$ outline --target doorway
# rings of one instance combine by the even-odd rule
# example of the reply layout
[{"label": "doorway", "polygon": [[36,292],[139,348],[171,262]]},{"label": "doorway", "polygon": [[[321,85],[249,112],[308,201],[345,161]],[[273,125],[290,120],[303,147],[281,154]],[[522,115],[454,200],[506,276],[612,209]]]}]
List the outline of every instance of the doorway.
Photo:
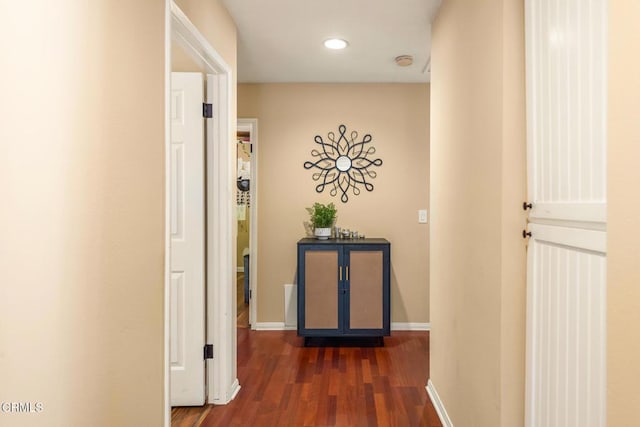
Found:
[{"label": "doorway", "polygon": [[237,327],[250,327],[255,330],[257,299],[258,248],[257,243],[258,224],[257,220],[258,204],[257,162],[258,142],[257,119],[238,119],[236,145],[237,179],[236,183],[237,191],[236,203],[237,217],[237,236],[236,240],[237,252]]},{"label": "doorway", "polygon": [[164,383],[165,425],[170,424],[170,368],[171,258],[171,208],[170,204],[171,184],[171,62],[172,44],[178,45],[205,73],[207,84],[205,97],[212,105],[213,117],[206,120],[206,153],[203,161],[206,169],[205,188],[206,205],[205,260],[207,275],[205,283],[206,297],[204,303],[206,307],[206,344],[213,346],[213,359],[206,359],[206,399],[208,403],[225,404],[234,398],[240,388],[236,375],[235,321],[228,308],[233,306],[235,294],[234,290],[235,272],[233,268],[232,231],[234,217],[231,204],[235,180],[233,175],[235,151],[234,142],[230,137],[235,126],[231,113],[231,102],[232,86],[231,69],[174,2],[168,0],[165,45],[165,177],[165,192],[167,196],[165,206],[165,256],[164,353],[165,379]]}]

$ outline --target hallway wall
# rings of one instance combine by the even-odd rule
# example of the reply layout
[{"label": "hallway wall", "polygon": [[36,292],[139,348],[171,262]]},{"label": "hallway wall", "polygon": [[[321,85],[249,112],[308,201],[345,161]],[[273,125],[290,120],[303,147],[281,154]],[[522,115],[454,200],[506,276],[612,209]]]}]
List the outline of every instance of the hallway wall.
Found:
[{"label": "hallway wall", "polygon": [[0,413],[0,425],[41,426],[161,426],[163,414],[164,150],[164,38],[165,6],[163,1],[63,0],[57,1],[3,2],[0,18],[0,39],[4,40],[0,138],[0,193],[0,268],[0,402],[42,402],[41,413]]},{"label": "hallway wall", "polygon": [[640,180],[640,169],[637,164],[640,157],[640,60],[636,54],[640,49],[640,32],[637,27],[640,20],[640,3],[635,0],[609,1],[608,116],[608,174],[608,217],[607,336],[608,343],[607,354],[607,416],[608,426],[625,426],[637,423],[640,400],[640,363],[640,257],[638,247],[640,240],[640,198],[638,191]]},{"label": "hallway wall", "polygon": [[[338,210],[337,224],[342,227],[359,230],[369,237],[385,237],[391,241],[391,322],[429,322],[428,249],[429,224],[418,224],[417,209],[428,208],[429,88],[428,84],[241,84],[239,88],[239,117],[254,117],[259,120],[258,181],[259,211],[258,322],[284,322],[284,296],[283,285],[296,283],[296,242],[306,234],[303,224],[309,217],[305,209],[316,201],[324,203],[334,202]],[[346,205],[337,197],[331,197],[328,190],[317,194],[311,171],[303,168],[304,161],[312,160],[311,151],[317,148],[313,138],[319,134],[326,140],[328,131],[337,132],[341,122],[347,126],[348,131],[357,130],[362,138],[367,132],[372,135],[377,157],[383,159],[383,165],[377,169],[378,177],[372,181],[375,187],[373,192],[362,191],[359,196],[351,195]]]},{"label": "hallway wall", "polygon": [[[438,189],[450,176],[464,177],[462,170],[449,173],[445,170],[460,161],[463,144],[453,125],[440,120],[467,109],[476,114],[487,109],[474,105],[483,95],[459,85],[479,75],[485,83],[500,70],[496,66],[500,61],[499,47],[507,48],[509,44],[518,43],[519,37],[497,34],[490,40],[483,23],[487,18],[499,22],[502,13],[503,31],[509,26],[518,27],[520,21],[509,18],[520,6],[509,2],[482,1],[471,7],[461,1],[447,0],[434,25],[432,80],[432,206],[434,217],[431,245],[432,287],[431,377],[456,425],[515,426],[522,424],[522,388],[524,356],[518,356],[517,344],[524,350],[523,337],[518,337],[518,330],[524,331],[523,318],[516,313],[522,308],[521,281],[504,282],[499,302],[497,289],[493,293],[493,307],[502,304],[500,328],[495,327],[496,317],[483,308],[477,309],[469,305],[475,299],[470,280],[459,276],[446,278],[439,262],[454,250],[447,240],[455,235],[438,212],[450,202]],[[640,108],[640,60],[630,53],[640,48],[640,34],[636,28],[640,17],[640,4],[633,0],[609,2],[607,165],[608,204],[607,245],[607,426],[631,425],[637,418],[637,409],[640,404],[640,367],[637,362],[640,357],[640,314],[637,307],[640,296],[640,267],[637,244],[640,239],[638,184],[640,176],[637,160],[640,156],[640,123],[637,119]],[[495,52],[496,58],[473,58],[475,42],[484,46],[476,52]],[[482,353],[491,353],[490,357],[480,364],[473,360],[481,344]],[[495,121],[514,104],[504,102],[502,110],[492,108]],[[503,263],[513,257],[503,244],[501,258]],[[464,257],[466,246],[461,239],[455,250]],[[503,169],[511,155],[502,151]],[[462,311],[471,310],[476,327]],[[502,61],[505,66],[516,57],[503,56]],[[503,308],[510,306],[512,313],[509,321]],[[478,255],[488,251],[486,247],[474,249]],[[494,166],[500,166],[499,156],[494,156]],[[493,280],[497,288],[499,280],[494,270]],[[487,270],[474,269],[476,277]],[[461,63],[466,52],[469,64]],[[472,123],[471,118],[466,118],[466,127]],[[473,343],[474,338],[468,334],[481,336]],[[448,143],[441,145],[434,143],[441,140]],[[495,365],[498,360],[501,366],[499,371]],[[492,194],[485,190],[484,197]],[[466,90],[468,96],[460,98]],[[504,3],[501,13],[499,3]],[[480,15],[481,10],[490,15]]]},{"label": "hallway wall", "polygon": [[520,234],[526,223],[521,205],[526,196],[524,45],[524,14],[522,2],[517,0],[444,1],[434,22],[432,35],[431,126],[431,203],[432,209],[430,273],[431,292],[430,377],[455,426],[513,427],[522,425],[524,417],[525,259],[525,243]]},{"label": "hallway wall", "polygon": [[[17,413],[0,412],[0,425],[41,426],[161,426],[164,418],[163,305],[164,288],[165,90],[165,1],[63,0],[55,2],[36,0],[28,2],[13,2],[0,13],[0,37],[5,43],[0,103],[2,122],[0,129],[0,199],[0,265],[4,271],[0,283],[0,402],[31,403],[35,412]],[[179,2],[235,71],[236,27],[219,1],[187,0]]]}]

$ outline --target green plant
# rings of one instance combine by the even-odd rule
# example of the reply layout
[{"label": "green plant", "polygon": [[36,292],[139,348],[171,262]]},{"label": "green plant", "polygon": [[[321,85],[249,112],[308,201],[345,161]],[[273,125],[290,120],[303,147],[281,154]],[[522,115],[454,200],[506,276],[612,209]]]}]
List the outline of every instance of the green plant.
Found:
[{"label": "green plant", "polygon": [[332,227],[334,223],[336,218],[337,210],[333,203],[326,205],[317,202],[311,207],[306,209],[310,216],[310,221],[314,228],[328,228]]}]

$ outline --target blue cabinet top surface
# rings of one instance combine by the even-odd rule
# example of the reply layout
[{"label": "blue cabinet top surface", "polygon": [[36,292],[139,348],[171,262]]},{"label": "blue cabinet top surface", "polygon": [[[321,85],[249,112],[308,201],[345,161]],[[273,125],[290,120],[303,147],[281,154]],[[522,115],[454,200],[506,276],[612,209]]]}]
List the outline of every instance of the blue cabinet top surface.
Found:
[{"label": "blue cabinet top surface", "polygon": [[361,245],[372,244],[390,244],[390,242],[383,238],[376,238],[354,239],[330,239],[322,240],[315,238],[303,238],[298,241],[298,244],[328,245],[345,244],[352,245],[356,245],[363,244]]}]

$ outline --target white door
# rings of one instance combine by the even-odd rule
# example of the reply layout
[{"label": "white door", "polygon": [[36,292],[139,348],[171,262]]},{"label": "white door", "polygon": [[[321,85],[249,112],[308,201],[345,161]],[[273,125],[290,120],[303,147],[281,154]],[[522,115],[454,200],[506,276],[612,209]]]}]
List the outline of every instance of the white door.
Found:
[{"label": "white door", "polygon": [[607,0],[571,1],[526,0],[527,113],[528,141],[528,196],[532,206],[529,216],[527,307],[526,427],[585,427],[606,425],[606,154],[606,46]]},{"label": "white door", "polygon": [[205,363],[203,353],[205,341],[205,190],[204,182],[205,174],[204,125],[202,113],[203,93],[203,79],[201,73],[172,73],[171,102],[171,183],[170,196],[171,250],[170,359],[171,373],[170,384],[171,406],[188,406],[203,405],[205,400]]}]

